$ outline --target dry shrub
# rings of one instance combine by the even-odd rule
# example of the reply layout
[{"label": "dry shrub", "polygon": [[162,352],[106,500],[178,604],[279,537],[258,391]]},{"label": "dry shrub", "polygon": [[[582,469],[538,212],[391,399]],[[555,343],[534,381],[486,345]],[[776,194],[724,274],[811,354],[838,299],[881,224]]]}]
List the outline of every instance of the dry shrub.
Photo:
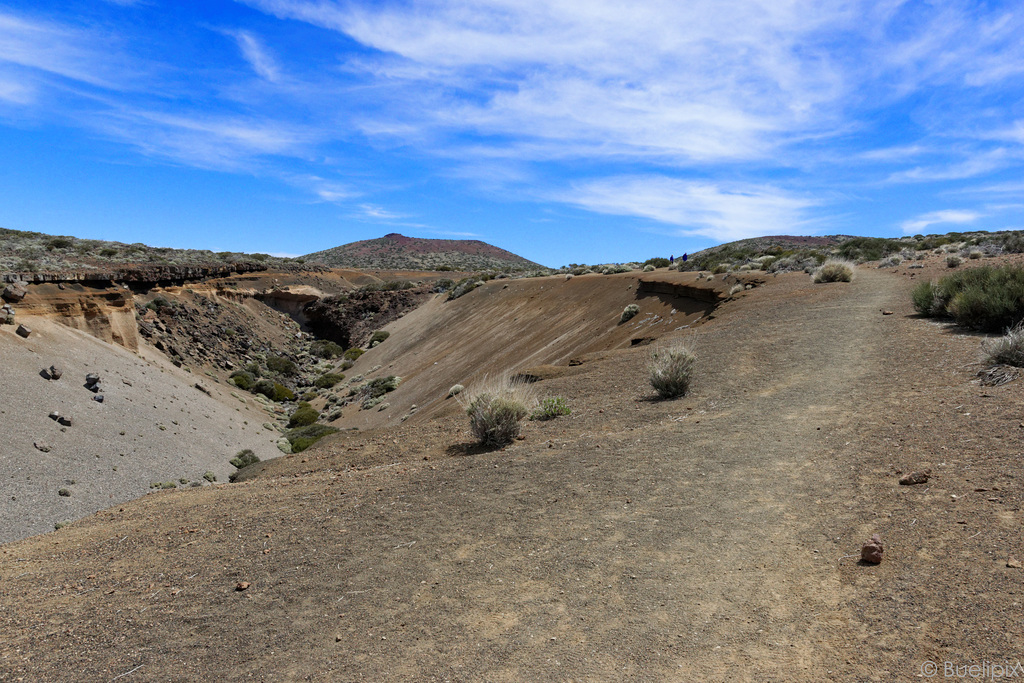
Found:
[{"label": "dry shrub", "polygon": [[1024,367],[1024,323],[1019,323],[1005,332],[1004,336],[983,341],[983,349],[986,354],[986,359],[989,365],[1009,365],[1017,367]]},{"label": "dry shrub", "polygon": [[457,395],[457,399],[469,417],[471,433],[485,446],[500,447],[511,443],[520,433],[521,422],[538,403],[535,391],[531,385],[521,380],[510,379],[507,375],[493,380],[484,379],[480,385],[466,390]]},{"label": "dry shrub", "polygon": [[680,344],[672,347],[657,349],[652,352],[649,370],[649,376],[651,385],[662,398],[673,398],[685,395],[690,385],[696,357],[688,346]]},{"label": "dry shrub", "polygon": [[853,278],[854,268],[854,264],[849,261],[841,259],[829,259],[822,264],[819,268],[815,270],[812,276],[813,282],[818,283],[841,282],[850,282]]}]

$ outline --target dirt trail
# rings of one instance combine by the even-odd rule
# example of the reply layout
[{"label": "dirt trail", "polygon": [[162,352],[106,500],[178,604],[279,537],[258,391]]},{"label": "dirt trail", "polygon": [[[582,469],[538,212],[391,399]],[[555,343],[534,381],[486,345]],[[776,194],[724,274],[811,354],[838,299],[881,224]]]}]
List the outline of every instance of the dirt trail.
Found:
[{"label": "dirt trail", "polygon": [[[861,538],[871,527],[864,500],[878,487],[855,458],[858,438],[888,419],[894,387],[885,381],[896,338],[917,323],[906,317],[906,286],[890,274],[862,268],[853,284],[809,285],[806,276],[783,277],[747,294],[693,334],[700,362],[691,396],[675,401],[652,401],[645,381],[643,349],[613,354],[580,374],[542,382],[545,393],[568,396],[574,415],[528,426],[526,439],[501,452],[460,454],[462,420],[452,417],[384,435],[362,435],[280,463],[280,467],[244,484],[151,497],[46,536],[3,547],[0,565],[0,660],[14,676],[48,671],[43,680],[107,680],[132,669],[130,680],[414,680],[418,681],[717,680],[899,680],[881,666],[918,649],[926,637],[860,608],[874,592],[891,599],[868,578],[915,569],[910,559],[873,568],[855,566]],[[934,613],[946,600],[941,592],[921,596],[915,608]],[[853,651],[866,638],[884,645],[884,655]],[[374,467],[346,467],[360,458]],[[236,580],[252,585],[237,593]]]}]

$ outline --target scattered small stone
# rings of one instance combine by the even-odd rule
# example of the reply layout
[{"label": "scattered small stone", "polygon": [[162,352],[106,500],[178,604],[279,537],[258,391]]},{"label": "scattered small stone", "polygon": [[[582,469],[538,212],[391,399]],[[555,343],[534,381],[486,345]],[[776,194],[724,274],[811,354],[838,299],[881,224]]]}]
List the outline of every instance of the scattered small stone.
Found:
[{"label": "scattered small stone", "polygon": [[884,550],[880,536],[876,534],[871,537],[871,540],[863,545],[861,553],[861,561],[874,564],[879,564],[882,560]]},{"label": "scattered small stone", "polygon": [[58,492],[58,495],[62,497],[70,497],[71,493],[69,489],[65,488],[61,488]]},{"label": "scattered small stone", "polygon": [[50,446],[43,442],[36,442],[33,444],[35,448],[44,453],[48,453],[51,449]]},{"label": "scattered small stone", "polygon": [[133,386],[131,381],[130,381],[126,379],[122,378],[122,383],[127,386]]},{"label": "scattered small stone", "polygon": [[211,395],[210,389],[201,383],[196,382],[194,386],[200,391],[208,395]]},{"label": "scattered small stone", "polygon": [[71,416],[57,416],[57,420],[61,425],[68,426],[72,426],[73,422]]},{"label": "scattered small stone", "polygon": [[25,325],[20,323],[16,330],[16,334],[24,338],[28,338],[32,334],[32,330]]},{"label": "scattered small stone", "polygon": [[102,394],[97,394],[92,397],[92,400],[97,402],[99,403],[103,403],[104,401],[104,395]]},{"label": "scattered small stone", "polygon": [[926,470],[922,472],[914,471],[904,475],[899,480],[899,484],[907,486],[927,483],[930,478],[930,470]]},{"label": "scattered small stone", "polygon": [[59,420],[60,416],[60,414],[58,411],[54,410],[49,413],[49,418],[53,420]]},{"label": "scattered small stone", "polygon": [[241,581],[236,584],[235,590],[240,592],[247,590],[251,586],[250,582],[245,581]]},{"label": "scattered small stone", "polygon": [[884,316],[886,316],[893,315],[893,311],[889,310],[882,310],[883,317]]},{"label": "scattered small stone", "polygon": [[100,376],[96,373],[87,373],[85,380],[86,385],[91,387],[91,386],[96,384],[100,381]]},{"label": "scattered small stone", "polygon": [[1011,556],[1007,560],[1006,567],[1009,568],[1021,569],[1024,565],[1022,565],[1021,561]]},{"label": "scattered small stone", "polygon": [[49,367],[49,373],[50,379],[54,380],[58,380],[62,377],[63,371],[59,365],[54,364]]}]

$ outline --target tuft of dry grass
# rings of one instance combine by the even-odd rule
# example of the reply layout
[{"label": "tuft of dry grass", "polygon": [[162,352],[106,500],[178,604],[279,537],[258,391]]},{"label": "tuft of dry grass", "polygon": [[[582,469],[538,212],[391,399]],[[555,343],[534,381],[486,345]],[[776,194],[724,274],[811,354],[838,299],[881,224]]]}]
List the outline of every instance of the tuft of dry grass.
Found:
[{"label": "tuft of dry grass", "polygon": [[986,340],[982,344],[986,357],[987,364],[991,366],[1006,365],[1017,367],[1024,367],[1024,323],[1020,323],[1007,330],[1003,336]]},{"label": "tuft of dry grass", "polygon": [[692,378],[693,370],[696,358],[691,349],[687,345],[680,344],[671,347],[656,349],[651,353],[651,359],[649,367],[649,378],[651,385],[662,398],[673,398],[685,395],[689,388]]},{"label": "tuft of dry grass", "polygon": [[841,282],[848,282],[852,281],[854,273],[854,263],[843,259],[828,259],[818,268],[813,272],[812,277],[813,282],[818,283]]},{"label": "tuft of dry grass", "polygon": [[470,421],[471,433],[485,446],[500,447],[509,444],[520,434],[521,422],[538,404],[538,398],[532,385],[520,379],[511,379],[507,374],[493,379],[484,378],[479,385],[466,389],[456,397],[461,406],[465,409]]}]

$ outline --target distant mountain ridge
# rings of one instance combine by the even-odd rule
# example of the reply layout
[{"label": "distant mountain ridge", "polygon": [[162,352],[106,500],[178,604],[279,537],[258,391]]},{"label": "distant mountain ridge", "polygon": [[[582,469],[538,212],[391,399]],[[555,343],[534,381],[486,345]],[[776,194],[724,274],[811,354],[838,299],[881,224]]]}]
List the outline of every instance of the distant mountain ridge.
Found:
[{"label": "distant mountain ridge", "polygon": [[535,269],[544,267],[510,252],[478,240],[433,239],[409,237],[396,233],[391,233],[379,238],[354,242],[329,249],[308,254],[303,257],[307,262],[315,262],[334,267],[365,268],[380,268],[400,270],[431,270],[445,267],[464,271],[488,269],[513,270]]}]

